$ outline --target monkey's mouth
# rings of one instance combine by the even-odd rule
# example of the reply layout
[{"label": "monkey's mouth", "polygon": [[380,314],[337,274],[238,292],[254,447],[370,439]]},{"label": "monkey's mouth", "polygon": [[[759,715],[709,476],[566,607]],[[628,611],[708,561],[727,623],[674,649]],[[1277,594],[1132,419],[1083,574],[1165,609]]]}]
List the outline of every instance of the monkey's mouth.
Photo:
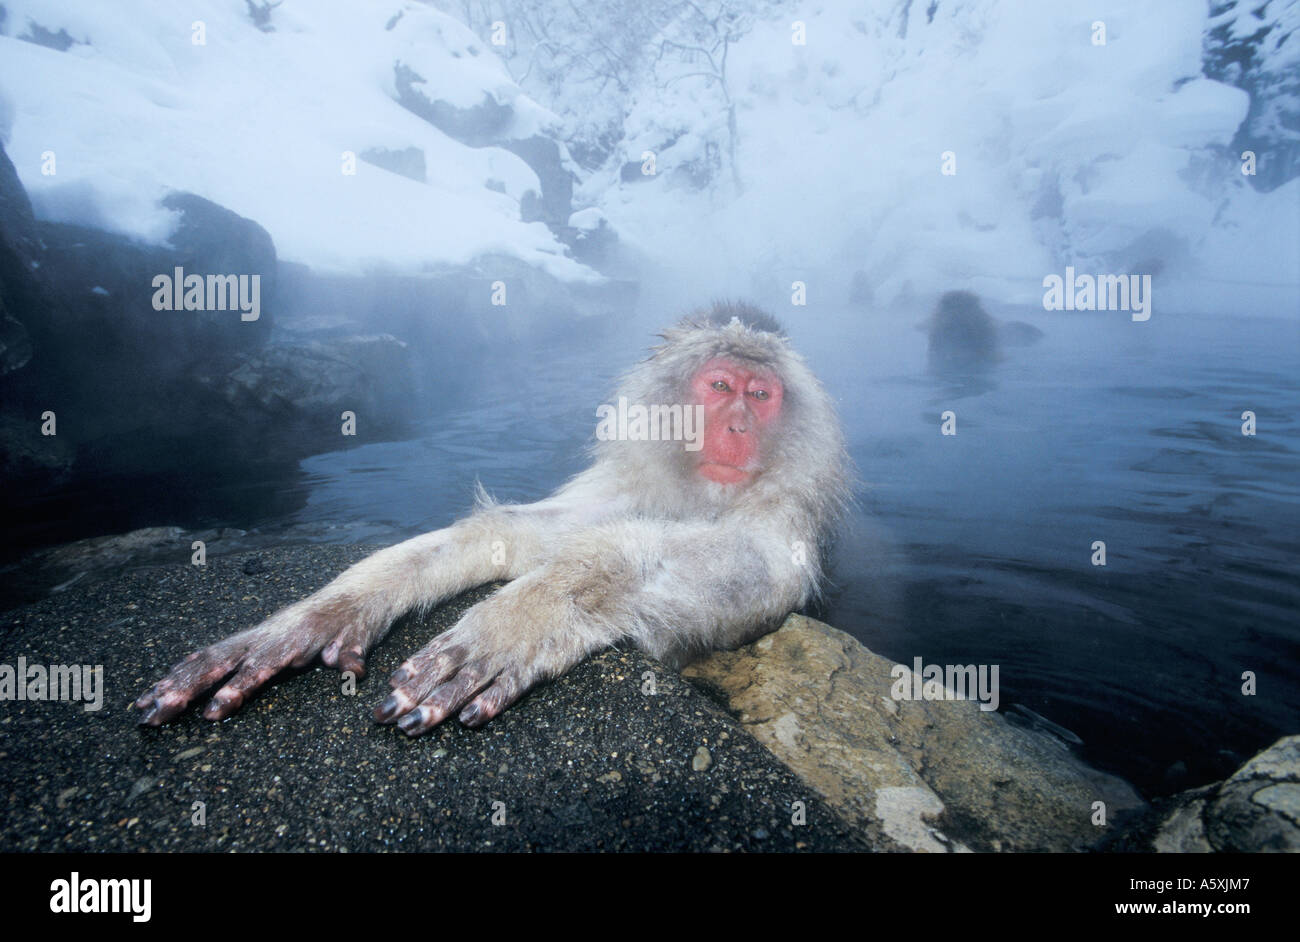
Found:
[{"label": "monkey's mouth", "polygon": [[738,484],[748,481],[752,475],[751,472],[735,466],[714,462],[705,462],[700,464],[698,471],[705,478],[720,484]]}]

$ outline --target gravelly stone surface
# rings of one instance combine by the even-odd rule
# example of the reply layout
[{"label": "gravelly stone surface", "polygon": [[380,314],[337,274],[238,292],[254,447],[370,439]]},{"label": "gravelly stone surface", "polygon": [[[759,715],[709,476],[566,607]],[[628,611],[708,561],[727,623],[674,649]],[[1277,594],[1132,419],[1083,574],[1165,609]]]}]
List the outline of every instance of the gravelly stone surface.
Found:
[{"label": "gravelly stone surface", "polygon": [[[102,664],[105,702],[97,713],[70,702],[0,701],[0,850],[140,851],[317,850],[329,851],[426,850],[838,851],[871,849],[791,772],[707,698],[638,651],[608,651],[532,694],[481,730],[466,730],[453,721],[419,740],[373,723],[369,715],[397,664],[489,589],[453,601],[422,620],[404,619],[372,655],[355,695],[345,695],[338,672],[318,666],[280,679],[224,723],[208,723],[192,711],[161,730],[139,728],[130,702],[189,650],[249,625],[324,584],[371,548],[316,545],[213,558],[203,570],[186,564],[136,570],[5,613],[0,634],[0,663]],[[791,802],[806,802],[806,825],[792,825]],[[654,673],[656,693],[643,693],[646,672]],[[492,824],[494,811],[504,811],[504,825]]]}]

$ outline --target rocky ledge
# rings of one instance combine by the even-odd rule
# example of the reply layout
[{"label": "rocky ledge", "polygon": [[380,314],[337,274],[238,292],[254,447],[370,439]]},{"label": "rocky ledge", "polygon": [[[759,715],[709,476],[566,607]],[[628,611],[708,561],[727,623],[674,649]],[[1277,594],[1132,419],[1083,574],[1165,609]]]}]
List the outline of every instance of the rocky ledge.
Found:
[{"label": "rocky ledge", "polygon": [[1201,853],[1228,852],[1300,852],[1300,736],[1285,736],[1253,758],[1225,781],[1189,790],[1157,803],[1139,824],[1125,832],[1112,848],[1142,852]]},{"label": "rocky ledge", "polygon": [[188,565],[189,544],[182,544],[175,564],[132,570],[8,612],[0,620],[0,665],[102,665],[102,709],[88,711],[78,702],[0,700],[0,791],[8,797],[0,824],[0,851],[273,850],[862,851],[871,845],[720,708],[664,667],[632,651],[608,651],[536,691],[480,731],[452,722],[417,740],[373,722],[370,715],[391,670],[489,590],[468,593],[424,618],[402,620],[373,654],[353,694],[333,669],[314,668],[272,684],[235,716],[215,725],[191,712],[161,730],[139,728],[130,702],[190,649],[254,623],[324,584],[373,547],[304,546],[210,558],[205,568]]},{"label": "rocky ledge", "polygon": [[218,555],[199,568],[189,563],[189,543],[178,537],[174,562],[121,572],[5,613],[0,631],[0,664],[102,666],[102,708],[39,699],[0,700],[0,780],[9,802],[0,824],[0,850],[638,850],[899,851],[1243,850],[1296,849],[1300,737],[1290,737],[1256,758],[1228,781],[1148,807],[1125,782],[1087,767],[1055,738],[1016,725],[968,700],[897,701],[891,695],[893,665],[841,632],[800,615],[746,648],[707,656],[679,676],[634,650],[607,651],[539,689],[480,731],[450,723],[416,740],[369,718],[389,671],[491,589],[466,594],[425,617],[403,619],[369,659],[370,674],[351,689],[334,670],[315,667],[275,682],[234,717],[213,725],[190,713],[162,730],[138,728],[129,702],[187,651],[253,623],[319,587],[370,550],[364,546],[303,546]]},{"label": "rocky ledge", "polygon": [[896,664],[869,651],[849,635],[812,619],[792,614],[779,630],[737,651],[718,652],[686,668],[684,676],[724,706],[756,738],[879,848],[935,852],[967,851],[1292,852],[1300,850],[1300,736],[1285,737],[1247,762],[1229,779],[1147,805],[1126,782],[1085,765],[1055,736],[1013,725],[997,712],[982,712],[976,702],[961,700],[896,700],[891,694]]},{"label": "rocky ledge", "polygon": [[779,630],[738,651],[720,652],[687,668],[684,676],[722,702],[741,724],[877,845],[929,852],[968,851],[1079,851],[1094,847],[1146,805],[1126,782],[1086,766],[1054,738],[1012,725],[998,712],[983,712],[974,700],[896,700],[892,695],[894,663],[869,651],[848,634],[806,617],[792,615]]}]

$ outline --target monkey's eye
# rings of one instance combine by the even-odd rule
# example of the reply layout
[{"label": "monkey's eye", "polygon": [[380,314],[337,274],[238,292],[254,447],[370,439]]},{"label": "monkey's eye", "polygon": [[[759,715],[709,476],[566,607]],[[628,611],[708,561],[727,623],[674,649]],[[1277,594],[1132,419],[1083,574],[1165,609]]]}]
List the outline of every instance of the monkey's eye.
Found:
[{"label": "monkey's eye", "polygon": [[723,380],[716,380],[711,384],[711,388],[715,391],[722,393],[729,392],[731,387]]},{"label": "monkey's eye", "polygon": [[753,390],[750,394],[754,398],[759,401],[765,401],[770,398],[770,394],[765,390]]}]

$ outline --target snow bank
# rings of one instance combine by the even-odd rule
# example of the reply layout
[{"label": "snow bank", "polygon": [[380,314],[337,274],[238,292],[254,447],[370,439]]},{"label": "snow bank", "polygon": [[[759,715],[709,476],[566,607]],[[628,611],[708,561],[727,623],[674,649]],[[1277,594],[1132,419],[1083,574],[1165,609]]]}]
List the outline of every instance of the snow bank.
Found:
[{"label": "snow bank", "polygon": [[[242,0],[136,0],[131,4],[50,4],[41,0],[4,0],[7,16],[0,41],[0,134],[40,217],[101,227],[151,242],[165,241],[176,220],[158,202],[170,189],[191,190],[260,223],[271,233],[281,258],[337,273],[379,269],[414,272],[467,263],[486,252],[510,254],[566,280],[591,280],[594,274],[569,258],[544,225],[519,221],[519,199],[527,189],[540,189],[536,176],[520,158],[500,148],[467,148],[397,105],[393,67],[400,61],[424,77],[428,93],[458,106],[478,105],[486,95],[514,107],[514,133],[527,137],[555,119],[518,90],[498,58],[462,24],[422,4],[314,0],[275,7],[269,33],[254,27]],[[426,184],[363,161],[367,149],[408,150],[424,153]],[[65,52],[18,40],[32,24],[75,41]],[[345,151],[355,155],[355,174],[347,174]],[[54,153],[54,174],[48,172],[47,151]],[[205,44],[193,42],[201,27]]]}]

